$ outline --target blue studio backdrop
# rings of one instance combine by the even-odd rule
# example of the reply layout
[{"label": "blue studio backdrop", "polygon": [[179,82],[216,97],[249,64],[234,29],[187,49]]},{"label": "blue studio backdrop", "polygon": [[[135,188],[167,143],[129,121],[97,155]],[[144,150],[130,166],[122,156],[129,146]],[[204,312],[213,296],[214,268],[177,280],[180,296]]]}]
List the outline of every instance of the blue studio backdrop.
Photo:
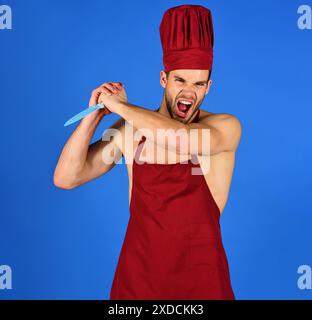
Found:
[{"label": "blue studio backdrop", "polygon": [[[9,265],[12,271],[12,289],[0,290],[0,299],[108,299],[110,288],[129,218],[128,197],[128,178],[125,164],[117,165],[109,173],[73,190],[57,189],[53,183],[53,173],[62,148],[76,126],[62,127],[69,117],[87,107],[92,90],[107,81],[120,81],[125,84],[129,102],[152,110],[159,106],[163,91],[159,83],[159,73],[162,68],[162,52],[158,29],[164,10],[189,1],[117,1],[93,0],[89,1],[59,0],[7,0],[1,3],[10,6],[12,13],[12,29],[0,30],[1,158],[0,265]],[[201,108],[216,113],[231,113],[240,119],[243,131],[238,150],[229,198],[221,220],[223,239],[229,262],[233,288],[237,299],[312,299],[312,291],[298,288],[298,268],[302,265],[312,265],[312,219],[310,182],[312,178],[311,161],[311,129],[312,30],[301,30],[298,26],[298,7],[303,4],[312,6],[312,0],[262,0],[250,1],[209,0],[190,3],[204,5],[212,10],[215,30],[215,55],[212,87]],[[99,139],[101,134],[119,117],[113,114],[104,118],[92,141]]]}]

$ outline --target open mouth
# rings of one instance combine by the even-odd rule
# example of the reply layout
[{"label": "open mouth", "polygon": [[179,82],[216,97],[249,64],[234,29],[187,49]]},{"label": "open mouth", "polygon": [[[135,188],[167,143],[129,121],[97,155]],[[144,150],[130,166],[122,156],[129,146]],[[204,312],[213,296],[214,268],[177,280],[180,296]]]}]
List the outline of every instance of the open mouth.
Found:
[{"label": "open mouth", "polygon": [[176,112],[179,117],[184,118],[186,117],[193,104],[193,102],[188,100],[182,99],[178,101],[177,104]]}]

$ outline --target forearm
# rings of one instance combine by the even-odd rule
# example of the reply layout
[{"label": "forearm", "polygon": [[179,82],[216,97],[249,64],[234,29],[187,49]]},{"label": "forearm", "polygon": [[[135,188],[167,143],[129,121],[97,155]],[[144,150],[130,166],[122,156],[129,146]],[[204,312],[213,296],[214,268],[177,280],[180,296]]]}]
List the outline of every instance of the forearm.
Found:
[{"label": "forearm", "polygon": [[95,111],[81,121],[64,146],[58,161],[54,174],[54,180],[55,184],[71,184],[79,175],[82,171],[85,165],[88,153],[89,146],[95,131],[98,125],[103,117],[99,112]]},{"label": "forearm", "polygon": [[165,139],[157,139],[157,133],[163,135],[162,130],[169,132],[168,130],[172,131],[175,134],[179,130],[184,129],[185,133],[187,133],[187,126],[184,124],[174,119],[165,116],[159,113],[140,107],[127,103],[120,103],[116,109],[116,113],[129,122],[138,130],[146,129],[152,134],[148,137],[153,141],[158,144],[159,147],[175,150],[179,147],[179,139],[168,139],[167,145]]}]

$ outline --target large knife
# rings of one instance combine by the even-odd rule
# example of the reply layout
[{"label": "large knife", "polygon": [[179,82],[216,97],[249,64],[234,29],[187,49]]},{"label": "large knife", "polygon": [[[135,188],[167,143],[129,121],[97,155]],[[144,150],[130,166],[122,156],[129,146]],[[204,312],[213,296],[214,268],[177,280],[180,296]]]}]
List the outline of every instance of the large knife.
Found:
[{"label": "large knife", "polygon": [[80,120],[96,110],[105,108],[105,106],[101,104],[96,104],[98,105],[91,106],[77,114],[68,120],[68,121],[63,125],[66,126],[70,125]]}]

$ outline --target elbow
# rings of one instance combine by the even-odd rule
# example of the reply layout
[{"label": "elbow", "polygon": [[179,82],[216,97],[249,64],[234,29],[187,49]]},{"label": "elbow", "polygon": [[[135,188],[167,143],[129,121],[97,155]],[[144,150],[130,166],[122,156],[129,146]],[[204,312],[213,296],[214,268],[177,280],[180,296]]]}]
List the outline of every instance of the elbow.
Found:
[{"label": "elbow", "polygon": [[53,180],[53,184],[58,188],[66,190],[70,190],[75,188],[79,185],[73,181],[69,179],[67,179],[61,175],[56,173],[54,173]]}]

